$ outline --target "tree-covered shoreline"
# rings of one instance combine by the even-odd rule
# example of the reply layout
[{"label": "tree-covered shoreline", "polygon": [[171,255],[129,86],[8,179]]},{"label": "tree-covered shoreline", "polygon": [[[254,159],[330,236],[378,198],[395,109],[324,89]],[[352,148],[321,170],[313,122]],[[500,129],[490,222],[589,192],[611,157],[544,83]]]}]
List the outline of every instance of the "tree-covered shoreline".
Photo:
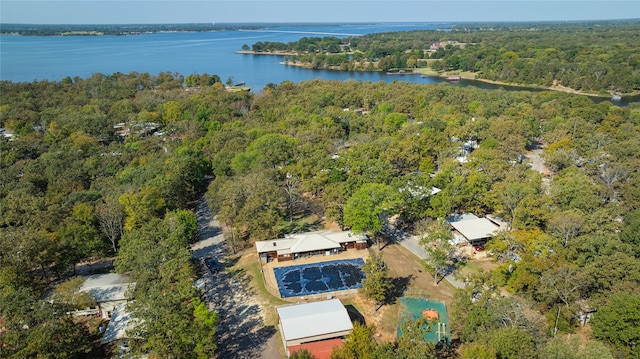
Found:
[{"label": "tree-covered shoreline", "polygon": [[560,24],[549,24],[539,23],[514,25],[457,26],[447,31],[427,30],[373,34],[340,39],[336,37],[306,38],[291,43],[258,42],[242,48],[256,53],[285,52],[285,61],[313,69],[329,69],[351,71],[414,71],[419,68],[427,68],[443,74],[462,74],[476,79],[511,84],[540,86],[599,94],[632,94],[640,91],[640,46],[640,25],[634,21],[604,22]]}]

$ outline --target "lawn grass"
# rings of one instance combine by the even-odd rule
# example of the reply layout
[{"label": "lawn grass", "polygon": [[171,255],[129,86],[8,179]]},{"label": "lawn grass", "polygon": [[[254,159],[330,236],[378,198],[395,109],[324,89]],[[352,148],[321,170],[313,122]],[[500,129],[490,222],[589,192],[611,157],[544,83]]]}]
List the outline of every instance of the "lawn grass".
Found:
[{"label": "lawn grass", "polygon": [[476,75],[476,73],[468,71],[450,71],[445,73],[447,74],[445,75],[457,75],[461,77],[463,79],[468,79],[472,80],[475,79]]},{"label": "lawn grass", "polygon": [[417,72],[423,75],[430,76],[439,76],[440,74],[439,72],[434,70],[429,67],[424,67],[426,68],[417,68],[416,71]]},{"label": "lawn grass", "polygon": [[399,300],[395,303],[388,306],[384,312],[380,321],[380,330],[386,333],[396,333],[399,321],[400,304]]},{"label": "lawn grass", "polygon": [[461,273],[466,274],[478,273],[482,270],[481,266],[474,262],[469,261],[461,268],[460,269]]}]

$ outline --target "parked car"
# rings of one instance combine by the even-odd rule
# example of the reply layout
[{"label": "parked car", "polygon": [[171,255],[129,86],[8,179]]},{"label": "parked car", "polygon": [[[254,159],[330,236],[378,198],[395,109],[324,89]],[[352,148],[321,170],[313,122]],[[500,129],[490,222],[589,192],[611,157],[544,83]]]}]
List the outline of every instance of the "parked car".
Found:
[{"label": "parked car", "polygon": [[482,251],[486,248],[484,248],[484,244],[477,244],[473,246],[475,250],[475,251],[480,252],[478,251]]},{"label": "parked car", "polygon": [[205,261],[205,263],[209,270],[213,273],[219,272],[220,271],[222,266],[221,265],[219,261],[213,258],[206,258]]}]

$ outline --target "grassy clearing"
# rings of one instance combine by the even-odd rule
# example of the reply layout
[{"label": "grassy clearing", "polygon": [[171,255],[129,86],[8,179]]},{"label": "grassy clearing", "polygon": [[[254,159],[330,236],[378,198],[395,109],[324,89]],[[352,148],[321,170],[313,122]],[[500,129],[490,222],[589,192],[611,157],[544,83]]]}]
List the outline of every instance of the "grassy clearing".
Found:
[{"label": "grassy clearing", "polygon": [[420,73],[421,75],[430,76],[439,76],[440,74],[439,72],[432,69],[428,67],[424,68],[420,68],[416,69],[416,72]]},{"label": "grassy clearing", "polygon": [[459,270],[459,272],[463,277],[472,274],[477,274],[483,271],[486,272],[491,272],[500,265],[490,260],[471,260],[466,262]]},{"label": "grassy clearing", "polygon": [[472,80],[475,79],[476,75],[476,73],[468,71],[454,71],[450,72],[447,72],[446,75],[458,75],[462,78],[464,79],[468,79]]},{"label": "grassy clearing", "polygon": [[396,336],[399,319],[400,305],[398,300],[396,303],[391,305],[387,305],[387,309],[383,312],[382,317],[379,323],[379,330],[386,333],[392,337]]}]

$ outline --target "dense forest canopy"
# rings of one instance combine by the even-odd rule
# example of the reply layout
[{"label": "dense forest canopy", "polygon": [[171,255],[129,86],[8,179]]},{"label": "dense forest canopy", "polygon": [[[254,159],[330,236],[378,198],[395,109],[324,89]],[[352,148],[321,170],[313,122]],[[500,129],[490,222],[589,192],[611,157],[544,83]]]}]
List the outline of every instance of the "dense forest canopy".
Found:
[{"label": "dense forest canopy", "polygon": [[[2,337],[1,356],[28,356],[35,352],[60,352],[72,357],[91,351],[83,327],[43,305],[41,314],[28,309],[43,302],[51,281],[69,275],[81,260],[116,256],[116,269],[136,280],[134,314],[145,321],[135,334],[147,340],[142,350],[164,357],[206,357],[214,351],[215,318],[203,319],[203,307],[191,282],[196,274],[187,249],[196,232],[195,217],[189,209],[210,178],[206,197],[214,213],[229,232],[232,249],[247,248],[253,241],[271,239],[303,228],[297,218],[313,214],[343,224],[355,221],[345,207],[365,189],[374,188],[383,197],[385,211],[397,214],[408,229],[423,218],[437,219],[454,212],[493,213],[510,223],[511,231],[499,235],[487,247],[500,265],[496,271],[478,278],[457,297],[452,309],[452,331],[460,341],[462,357],[477,357],[481,352],[504,358],[529,357],[552,358],[557,352],[614,357],[637,357],[640,280],[640,191],[640,104],[622,107],[567,93],[484,90],[446,85],[323,81],[271,84],[258,94],[226,91],[216,75],[191,75],[189,82],[180,74],[115,73],[53,82],[0,83],[0,126],[13,136],[0,138],[0,313],[7,331]],[[551,338],[558,308],[562,308],[557,327],[561,333],[572,333],[582,325],[575,313],[596,308],[586,346]],[[531,169],[520,157],[538,145],[553,175],[547,177]],[[60,327],[59,335],[83,342],[58,341],[44,334],[52,325]],[[460,162],[463,144],[472,140],[479,145]],[[425,190],[434,186],[443,190],[435,196]],[[495,31],[496,40],[510,35]],[[506,289],[510,296],[501,296],[498,287]],[[179,324],[182,334],[169,330]],[[438,34],[463,38],[465,34]],[[159,308],[152,316],[148,307]]]},{"label": "dense forest canopy", "polygon": [[426,66],[437,71],[471,73],[475,78],[506,83],[545,86],[559,86],[591,93],[633,93],[640,90],[640,24],[636,21],[628,22],[606,22],[555,24],[551,23],[460,25],[444,31],[433,30],[380,33],[342,39],[333,37],[317,38],[304,38],[296,42],[287,43],[257,42],[250,47],[255,52],[279,51],[291,53],[290,60],[314,68],[328,68],[344,70],[387,71],[395,69],[413,69]]}]

